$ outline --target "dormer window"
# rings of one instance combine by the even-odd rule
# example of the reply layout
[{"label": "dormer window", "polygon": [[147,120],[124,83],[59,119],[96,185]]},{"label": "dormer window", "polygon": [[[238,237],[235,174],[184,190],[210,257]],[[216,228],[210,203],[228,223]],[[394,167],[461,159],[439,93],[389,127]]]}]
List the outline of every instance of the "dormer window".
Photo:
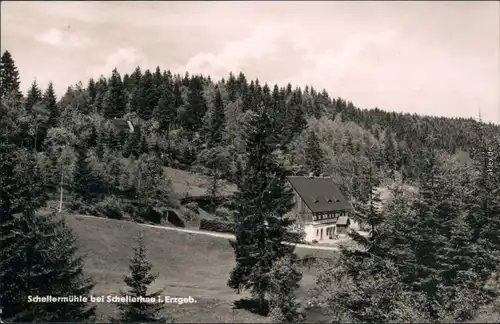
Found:
[{"label": "dormer window", "polygon": [[314,199],[314,203],[318,203],[319,201],[319,200],[316,196]]}]

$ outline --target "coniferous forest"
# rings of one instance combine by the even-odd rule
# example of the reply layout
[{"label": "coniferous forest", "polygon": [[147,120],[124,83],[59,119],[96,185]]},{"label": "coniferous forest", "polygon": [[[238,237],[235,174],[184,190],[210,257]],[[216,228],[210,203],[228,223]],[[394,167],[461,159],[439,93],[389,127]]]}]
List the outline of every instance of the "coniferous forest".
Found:
[{"label": "coniferous forest", "polygon": [[[162,209],[179,207],[181,201],[163,175],[165,167],[200,173],[214,179],[209,192],[216,198],[222,180],[235,184],[239,190],[225,206],[230,209],[236,239],[230,243],[235,253],[235,267],[228,270],[228,286],[236,291],[248,290],[275,323],[307,322],[307,314],[295,297],[302,276],[293,246],[281,243],[291,221],[283,217],[292,206],[292,195],[284,185],[286,174],[324,174],[332,177],[352,203],[358,218],[371,226],[369,237],[350,233],[358,248],[344,248],[328,261],[319,263],[314,302],[335,322],[467,322],[499,307],[500,281],[500,125],[473,119],[433,117],[358,108],[349,101],[310,86],[301,88],[291,84],[272,85],[249,79],[238,70],[219,81],[203,75],[177,75],[158,67],[153,71],[138,66],[131,74],[115,69],[108,75],[70,85],[61,99],[56,96],[53,85],[33,82],[26,94],[20,91],[19,71],[11,54],[7,50],[1,56],[0,161],[1,254],[0,261],[2,319],[6,322],[94,321],[95,308],[81,303],[27,303],[28,295],[89,295],[95,283],[87,275],[72,232],[61,215],[76,213],[120,219],[129,214],[137,222],[159,222]],[[149,261],[145,260],[145,246],[141,240],[131,264],[132,276],[126,282],[137,296],[147,295],[145,287],[154,281]],[[121,306],[120,321],[172,321],[153,307],[146,309],[139,305]],[[381,200],[375,188],[389,184],[394,198],[381,209],[376,206]],[[57,213],[39,214],[52,202]]]}]

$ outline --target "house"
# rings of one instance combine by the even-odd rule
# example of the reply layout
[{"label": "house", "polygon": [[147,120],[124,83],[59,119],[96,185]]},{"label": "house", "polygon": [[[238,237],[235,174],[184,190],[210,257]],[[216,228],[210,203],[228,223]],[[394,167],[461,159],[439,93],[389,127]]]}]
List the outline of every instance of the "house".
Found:
[{"label": "house", "polygon": [[319,241],[327,239],[334,235],[346,233],[352,221],[349,218],[352,208],[351,204],[341,192],[339,186],[328,177],[296,176],[288,176],[287,180],[294,192],[294,206],[287,216],[296,218],[296,226],[295,230],[303,230],[305,233],[305,241],[311,242],[315,240]]},{"label": "house", "polygon": [[134,126],[131,121],[123,119],[119,119],[115,118],[110,120],[111,125],[119,132],[126,132],[133,133],[135,129]]}]

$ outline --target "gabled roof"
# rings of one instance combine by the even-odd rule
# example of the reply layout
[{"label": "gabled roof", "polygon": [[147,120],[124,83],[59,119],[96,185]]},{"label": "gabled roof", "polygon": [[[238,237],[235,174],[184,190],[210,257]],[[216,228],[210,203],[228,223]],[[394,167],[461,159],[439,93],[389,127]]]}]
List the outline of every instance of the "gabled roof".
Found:
[{"label": "gabled roof", "polygon": [[289,176],[287,178],[292,187],[299,195],[313,213],[335,211],[352,210],[352,207],[350,203],[341,192],[339,186],[329,178],[323,178],[299,176]]},{"label": "gabled roof", "polygon": [[110,120],[111,124],[116,128],[121,131],[125,131],[134,132],[134,128],[133,124],[129,121],[124,119],[119,119],[115,118]]}]

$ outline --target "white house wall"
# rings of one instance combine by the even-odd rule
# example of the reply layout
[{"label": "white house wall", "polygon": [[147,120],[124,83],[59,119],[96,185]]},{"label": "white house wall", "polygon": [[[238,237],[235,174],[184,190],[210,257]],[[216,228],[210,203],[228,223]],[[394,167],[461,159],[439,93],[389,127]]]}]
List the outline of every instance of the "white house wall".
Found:
[{"label": "white house wall", "polygon": [[[323,224],[317,225],[309,224],[304,226],[305,238],[306,241],[311,242],[315,240],[319,241],[329,239],[329,236],[335,234],[336,231],[336,227],[335,223],[331,223],[327,224]],[[331,235],[327,234],[328,232],[328,228],[331,228]]]}]

